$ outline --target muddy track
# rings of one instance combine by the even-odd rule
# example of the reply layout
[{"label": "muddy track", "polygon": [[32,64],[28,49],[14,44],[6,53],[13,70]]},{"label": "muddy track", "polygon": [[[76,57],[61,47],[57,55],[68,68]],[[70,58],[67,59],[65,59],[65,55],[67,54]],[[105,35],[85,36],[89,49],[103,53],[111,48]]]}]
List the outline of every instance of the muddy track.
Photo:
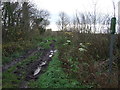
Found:
[{"label": "muddy track", "polygon": [[[19,88],[28,88],[27,82],[28,84],[29,80],[34,80],[38,79],[38,75],[39,77],[42,72],[43,74],[43,69],[47,68],[47,67],[49,63],[52,59],[53,54],[56,52],[54,52],[55,50],[55,46],[54,42],[51,42],[50,47],[50,49],[48,50],[44,50],[43,54],[39,59],[32,63],[28,65],[28,68],[26,69],[27,71],[26,77],[25,78],[21,83]],[[50,56],[51,54],[52,56]]]},{"label": "muddy track", "polygon": [[34,54],[38,52],[40,47],[33,49],[28,51],[23,55],[18,58],[13,60],[9,63],[2,66],[2,70],[3,72],[10,68],[11,67],[15,65],[25,59],[29,57],[29,56],[33,56]]},{"label": "muddy track", "polygon": [[[39,51],[41,50],[36,50],[29,55],[34,55],[35,52],[42,52],[42,56],[40,56],[37,60],[33,61],[32,61],[28,63],[23,67],[24,66],[17,66],[15,71],[13,73],[17,75],[19,78],[18,79],[22,82],[19,84],[19,88],[28,88],[28,85],[27,85],[30,80],[34,80],[38,79],[38,75],[39,77],[42,72],[43,74],[44,69],[47,68],[48,65],[50,61],[51,61],[54,54],[56,52],[55,47],[55,41],[52,41],[50,45],[50,48],[47,50],[43,49],[45,50]],[[21,73],[22,72],[24,71],[27,73],[25,75]],[[22,78],[23,76],[24,75],[24,78]],[[13,66],[12,64],[11,66]]]}]

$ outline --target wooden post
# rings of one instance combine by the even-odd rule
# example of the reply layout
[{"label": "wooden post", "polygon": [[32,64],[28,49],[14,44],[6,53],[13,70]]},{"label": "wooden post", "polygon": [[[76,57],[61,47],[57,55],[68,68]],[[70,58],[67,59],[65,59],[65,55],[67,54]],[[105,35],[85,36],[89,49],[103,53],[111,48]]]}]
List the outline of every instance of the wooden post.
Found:
[{"label": "wooden post", "polygon": [[118,33],[120,33],[120,0],[118,3]]},{"label": "wooden post", "polygon": [[111,32],[110,41],[110,45],[109,58],[109,72],[110,78],[109,76],[109,81],[111,84],[111,78],[112,70],[113,56],[113,51],[115,39],[115,35],[116,25],[116,18],[114,16],[111,20],[111,29],[110,27]]}]

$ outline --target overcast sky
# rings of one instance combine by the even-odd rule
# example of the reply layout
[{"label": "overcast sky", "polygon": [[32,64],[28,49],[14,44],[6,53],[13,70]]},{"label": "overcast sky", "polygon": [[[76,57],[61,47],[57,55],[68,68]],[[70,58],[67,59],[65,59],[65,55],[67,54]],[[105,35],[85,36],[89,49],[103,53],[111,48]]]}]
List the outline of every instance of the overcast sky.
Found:
[{"label": "overcast sky", "polygon": [[[113,12],[113,5],[112,1],[115,1],[116,3],[115,2],[116,5],[117,6],[117,2],[119,1],[120,1],[120,0],[33,0],[29,0],[31,1],[36,5],[38,9],[45,9],[49,11],[51,15],[51,20],[50,18],[51,24],[50,23],[49,28],[51,28],[55,30],[56,29],[57,29],[56,25],[55,23],[58,18],[58,16],[59,12],[63,11],[69,15],[69,16],[73,16],[74,15],[76,11],[81,12],[90,12],[88,11],[92,12],[94,10],[94,6],[95,2],[97,4],[96,6],[97,12],[106,13],[112,14]],[[117,8],[116,6],[116,12],[117,14]]]}]

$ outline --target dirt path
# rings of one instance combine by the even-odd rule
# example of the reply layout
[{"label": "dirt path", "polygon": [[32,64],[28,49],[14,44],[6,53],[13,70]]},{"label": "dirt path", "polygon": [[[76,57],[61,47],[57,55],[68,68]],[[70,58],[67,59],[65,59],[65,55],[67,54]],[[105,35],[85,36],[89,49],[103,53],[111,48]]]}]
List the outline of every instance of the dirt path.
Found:
[{"label": "dirt path", "polygon": [[32,63],[28,65],[27,72],[27,74],[24,80],[21,82],[20,87],[21,88],[28,88],[27,82],[28,84],[29,80],[36,80],[41,73],[43,73],[43,69],[45,69],[48,65],[49,63],[52,59],[52,57],[56,51],[55,48],[54,40],[52,43],[51,41],[50,48],[49,50],[45,50],[43,54],[39,59]]},{"label": "dirt path", "polygon": [[18,58],[13,60],[9,63],[2,66],[2,70],[3,72],[7,70],[9,68],[15,65],[25,59],[29,57],[30,56],[34,55],[35,53],[39,51],[39,49],[38,48],[40,47],[37,48],[27,51],[28,52]]},{"label": "dirt path", "polygon": [[[11,73],[16,75],[15,79],[16,78],[19,82],[18,83],[12,82],[13,86],[15,85],[13,84],[17,85],[18,88],[28,88],[28,82],[30,82],[30,80],[34,80],[38,79],[38,75],[39,77],[41,73],[45,72],[45,67],[46,69],[49,63],[52,59],[52,56],[53,58],[55,51],[56,53],[55,46],[55,40],[51,40],[50,43],[51,41],[50,48],[48,49],[40,49],[40,47],[27,51],[27,53],[18,58],[13,60],[9,63],[5,65],[2,66],[2,68],[3,72],[7,71],[10,68],[14,66],[15,66],[15,69],[10,72]],[[30,57],[37,57],[33,59],[27,59]],[[22,64],[17,64],[20,63]],[[26,61],[27,60],[29,61]]]},{"label": "dirt path", "polygon": [[47,67],[49,63],[52,59],[52,56],[53,58],[55,51],[56,53],[55,46],[55,41],[53,41],[55,40],[51,41],[50,48],[46,50],[47,49],[38,49],[38,48],[28,51],[29,52],[19,58],[16,59],[9,63],[10,64],[5,65],[2,67],[3,71],[5,71],[9,69],[11,67],[22,61],[26,59],[30,56],[33,56],[37,53],[42,53],[42,55],[40,56],[38,56],[37,60],[30,61],[23,66],[24,65],[17,65],[15,70],[11,72],[16,75],[17,75],[17,79],[21,81],[20,82],[18,86],[20,87],[18,88],[28,88],[28,85],[27,85],[30,80],[36,80],[41,73],[43,73],[44,69],[47,68]]}]

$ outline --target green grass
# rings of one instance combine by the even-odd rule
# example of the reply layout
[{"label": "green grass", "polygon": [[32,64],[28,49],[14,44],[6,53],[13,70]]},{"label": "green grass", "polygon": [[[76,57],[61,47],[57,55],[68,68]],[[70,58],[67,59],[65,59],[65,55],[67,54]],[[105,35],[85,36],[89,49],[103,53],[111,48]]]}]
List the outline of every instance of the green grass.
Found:
[{"label": "green grass", "polygon": [[[59,50],[55,55],[47,68],[47,71],[46,69],[44,74],[40,75],[38,80],[36,81],[31,80],[28,84],[29,86],[29,87],[33,88],[37,87],[38,88],[88,88],[86,87],[90,88],[90,86],[84,85],[82,85],[80,81],[77,81],[77,79],[72,77],[67,73],[64,72],[64,70],[61,65],[64,63],[61,61],[60,60],[58,56],[59,56]],[[3,74],[3,88],[18,87],[19,87],[19,85],[21,81],[22,80],[18,80],[19,76],[18,76],[13,73],[12,73],[16,68],[16,66],[19,66],[26,67],[26,64],[37,59],[41,56],[41,52],[40,54],[39,52],[34,55],[29,57],[21,62],[18,63],[14,66],[5,72]],[[70,43],[66,41],[70,39],[69,38],[57,37],[58,38],[50,37],[51,36],[44,38],[42,37],[36,38],[35,42],[33,39],[32,42],[37,45],[35,45],[33,46],[39,47],[39,46],[45,49],[49,49],[50,48],[49,44],[50,45],[52,40],[56,40],[57,41],[56,46],[56,48],[60,48],[58,47],[64,48],[62,47],[66,48],[66,53],[68,50],[67,48],[72,48],[73,46],[72,42],[69,44]],[[74,61],[76,60],[70,57],[68,57],[69,61],[70,65],[71,63],[72,70],[70,71],[77,72],[78,70],[77,64],[78,65],[77,59],[76,61]],[[27,72],[24,69],[23,71],[19,71],[22,73],[22,77],[20,78],[24,79]],[[18,53],[10,55],[12,59],[12,57],[17,57],[21,55]],[[9,62],[11,59],[9,57],[5,57],[7,58],[5,58],[3,59]],[[63,44],[67,43],[67,45],[65,45]],[[16,84],[13,84],[14,83]]]},{"label": "green grass", "polygon": [[[3,76],[7,79],[4,79],[3,83],[4,83],[2,87],[3,88],[16,88],[20,85],[17,83],[20,83],[20,80],[17,79],[17,76],[11,73],[4,73]],[[7,80],[8,79],[10,80]]]},{"label": "green grass", "polygon": [[39,46],[45,49],[49,49],[50,47],[51,42],[49,40],[48,42],[44,43],[46,42],[41,42],[36,45]]},{"label": "green grass", "polygon": [[48,67],[45,73],[41,75],[40,76],[38,80],[36,81],[31,81],[29,84],[30,87],[33,88],[84,88],[88,86],[86,86],[80,85],[82,84],[77,81],[77,80],[69,78],[67,74],[65,73],[61,67],[61,63],[58,58],[58,53],[56,53],[51,62],[50,62]]},{"label": "green grass", "polygon": [[[7,53],[5,52],[4,53],[9,56],[3,56],[3,63],[7,63],[11,61],[13,58],[17,58],[18,57],[23,53],[20,52],[22,48],[24,52],[26,48],[29,49],[30,49],[30,47],[34,48],[39,46],[44,49],[49,49],[52,40],[56,40],[57,42],[55,43],[58,51],[52,59],[52,61],[50,61],[49,66],[44,70],[45,72],[39,76],[39,77],[36,81],[32,80],[28,83],[29,87],[34,88],[77,88],[89,88],[94,87],[94,82],[91,78],[90,83],[85,84],[84,82],[83,84],[83,80],[86,80],[86,76],[89,76],[89,73],[92,73],[87,69],[91,68],[93,72],[94,70],[95,69],[90,67],[94,64],[91,64],[98,61],[96,60],[102,60],[98,58],[105,58],[106,54],[102,52],[105,48],[107,52],[107,50],[106,48],[107,44],[105,40],[97,39],[96,38],[82,37],[80,34],[79,36],[74,35],[74,38],[69,35],[69,36],[62,35],[58,35],[57,37],[48,36],[44,37],[45,36],[39,36],[37,37],[32,39],[32,41],[28,42],[21,43],[21,45],[18,44],[15,46],[18,48],[13,48],[14,44],[9,46],[16,50],[15,51],[17,50],[17,53],[15,52],[11,54],[10,52],[12,52],[11,49],[9,50],[8,46],[5,47],[8,48],[4,51],[10,50]],[[40,54],[42,53],[37,53],[34,55],[29,57],[16,65],[10,68],[5,72],[3,72],[3,88],[13,88],[18,87],[21,81],[16,78],[20,77],[12,73],[16,68],[17,65],[19,66],[26,67],[26,64],[39,58],[37,57],[42,55]],[[26,72],[24,69],[22,72],[22,77],[20,78],[24,79]],[[81,48],[88,50],[84,52],[83,53],[83,49],[81,52]],[[80,45],[81,42],[84,45]],[[67,70],[69,71],[71,72],[67,72]],[[20,46],[21,47],[18,47],[16,46]],[[99,72],[96,73],[99,74]],[[103,46],[105,47],[100,47]],[[119,56],[119,51],[118,54]]]},{"label": "green grass", "polygon": [[23,52],[14,52],[12,55],[8,56],[2,56],[2,63],[3,65],[10,62],[12,60],[19,57],[25,53]]},{"label": "green grass", "polygon": [[[19,66],[26,67],[26,64],[30,62],[38,59],[42,54],[41,52],[37,52],[37,53],[34,54],[36,55],[30,56],[26,59],[25,59],[22,61],[18,63],[12,67],[7,70],[8,71],[3,72],[3,78],[2,83],[3,81],[3,86],[1,87],[6,88],[15,88],[19,87],[19,85],[21,81],[21,80],[16,79],[19,78],[19,76],[18,76],[13,73],[16,69],[16,66]],[[38,47],[39,46],[45,49],[51,48],[49,46],[51,42],[52,39],[53,41],[53,38],[49,37],[46,38],[48,39],[40,37],[38,38],[35,40],[35,39],[31,41],[34,45],[32,46],[34,47]],[[23,54],[25,53],[23,52],[22,52],[18,50],[19,51],[14,52],[11,54],[7,53],[8,56],[4,56],[2,57],[3,63],[2,61],[3,64],[8,63],[15,58],[17,58]],[[24,69],[23,71],[19,71],[22,73],[22,77],[20,77],[20,78],[24,79],[26,74],[26,72]],[[48,42],[44,42],[47,40],[48,40]],[[4,53],[6,53],[5,51]]]},{"label": "green grass", "polygon": [[[2,88],[17,88],[20,82],[20,80],[16,79],[19,77],[11,72],[13,72],[14,69],[15,71],[15,67],[13,67],[11,68],[7,71],[3,72],[2,75],[3,76],[2,79]],[[13,83],[14,83],[14,84],[13,85]]]},{"label": "green grass", "polygon": [[16,69],[16,66],[20,66],[25,67],[27,66],[25,65],[31,61],[37,60],[39,56],[40,57],[42,54],[43,53],[37,52],[34,56],[30,56],[26,59],[18,63],[14,66],[8,69],[7,71],[3,72],[3,80],[2,81],[3,83],[2,87],[5,88],[18,88],[21,81],[21,80],[16,79],[19,78],[24,79],[27,72],[26,71],[26,70],[19,71],[22,73],[22,76],[20,77],[16,75],[13,73]]},{"label": "green grass", "polygon": [[[49,36],[45,38],[41,36],[37,37],[36,37],[31,40],[32,41],[15,42],[7,43],[3,45],[3,51],[2,55],[3,53],[2,60],[2,64],[6,64],[10,62],[14,59],[19,57],[25,53],[25,50],[28,50],[39,46],[45,49],[49,49],[51,47],[49,45],[51,44],[51,40],[55,39],[54,38]],[[48,42],[44,42],[47,40],[48,40]]]}]

